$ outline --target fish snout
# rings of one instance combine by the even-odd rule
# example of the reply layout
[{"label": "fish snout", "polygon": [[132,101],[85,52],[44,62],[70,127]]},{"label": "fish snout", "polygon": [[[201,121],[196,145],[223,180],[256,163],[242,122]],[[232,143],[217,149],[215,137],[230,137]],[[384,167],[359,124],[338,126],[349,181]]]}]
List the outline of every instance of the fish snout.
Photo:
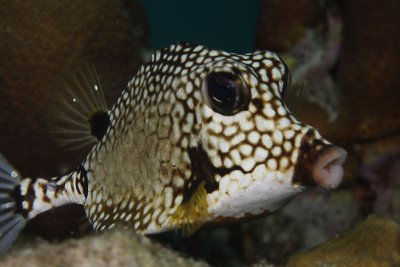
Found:
[{"label": "fish snout", "polygon": [[293,182],[304,186],[319,186],[323,188],[330,189],[338,187],[342,180],[344,172],[343,165],[347,156],[347,152],[342,148],[328,143],[328,142],[318,139],[310,138],[310,135],[306,135],[303,139],[302,143],[299,149],[299,155],[294,169]]},{"label": "fish snout", "polygon": [[319,154],[315,162],[312,166],[312,176],[315,183],[321,187],[329,189],[332,188],[336,188],[340,183],[342,179],[344,171],[343,166],[347,156],[347,152],[343,149],[339,147],[335,146],[325,147]]}]

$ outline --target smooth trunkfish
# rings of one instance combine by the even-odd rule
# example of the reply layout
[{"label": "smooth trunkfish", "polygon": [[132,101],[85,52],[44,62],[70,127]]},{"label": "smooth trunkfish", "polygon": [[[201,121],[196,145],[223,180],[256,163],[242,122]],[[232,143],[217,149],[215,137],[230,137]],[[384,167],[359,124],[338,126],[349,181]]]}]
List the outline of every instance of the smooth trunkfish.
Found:
[{"label": "smooth trunkfish", "polygon": [[0,254],[8,250],[28,220],[47,210],[66,204],[73,203],[84,205],[86,214],[94,229],[100,231],[112,228],[119,224],[144,234],[156,233],[178,228],[190,234],[206,223],[221,223],[265,215],[279,208],[310,186],[317,186],[329,189],[337,187],[341,183],[346,152],[321,137],[317,130],[296,120],[285,106],[283,99],[288,82],[288,69],[278,55],[269,51],[258,51],[242,55],[182,43],[178,43],[154,53],[149,62],[142,66],[110,110],[98,113],[90,122],[91,133],[98,140],[82,163],[73,171],[63,176],[44,178],[24,178],[0,154]]}]

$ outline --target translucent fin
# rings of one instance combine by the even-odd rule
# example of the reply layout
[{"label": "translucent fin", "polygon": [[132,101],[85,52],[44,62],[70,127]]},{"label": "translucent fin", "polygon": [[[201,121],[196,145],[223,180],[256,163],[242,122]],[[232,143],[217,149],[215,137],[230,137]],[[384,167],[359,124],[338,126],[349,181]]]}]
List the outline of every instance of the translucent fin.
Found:
[{"label": "translucent fin", "polygon": [[19,184],[20,177],[19,173],[8,163],[4,157],[0,153],[0,255],[5,253],[12,245],[25,225],[26,224],[26,220],[21,214],[15,213],[15,199],[11,196],[13,192],[15,187]]},{"label": "translucent fin", "polygon": [[205,183],[201,183],[191,197],[190,200],[185,203],[182,203],[177,209],[173,215],[171,219],[171,224],[179,226],[185,236],[189,236],[196,232],[204,223],[206,220],[208,215],[207,194],[204,184]]},{"label": "translucent fin", "polygon": [[296,113],[297,111],[302,109],[304,104],[308,102],[306,100],[308,93],[309,95],[309,89],[306,82],[302,80],[298,80],[294,82],[290,81],[286,91],[285,94],[285,100],[287,105],[292,112]]},{"label": "translucent fin", "polygon": [[308,94],[309,89],[306,82],[302,80],[298,80],[291,83],[288,90],[288,97],[292,97],[303,98]]},{"label": "translucent fin", "polygon": [[105,134],[109,124],[108,110],[99,77],[94,67],[85,63],[70,75],[64,75],[60,80],[60,90],[54,90],[58,92],[53,97],[52,101],[53,105],[50,108],[49,123],[50,129],[55,141],[68,150],[74,150],[94,144]]}]

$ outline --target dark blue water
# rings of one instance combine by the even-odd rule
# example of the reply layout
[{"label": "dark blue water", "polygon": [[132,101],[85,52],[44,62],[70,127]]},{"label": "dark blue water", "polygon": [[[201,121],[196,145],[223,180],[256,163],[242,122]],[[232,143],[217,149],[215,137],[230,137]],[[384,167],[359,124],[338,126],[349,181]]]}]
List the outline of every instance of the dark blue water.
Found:
[{"label": "dark blue water", "polygon": [[192,43],[203,44],[210,47],[222,49],[232,52],[250,52],[253,48],[256,23],[258,12],[258,0],[205,0],[201,1],[179,0],[140,0],[146,10],[150,29],[150,34],[149,38],[152,46],[154,49],[165,47],[177,41],[186,41]]}]

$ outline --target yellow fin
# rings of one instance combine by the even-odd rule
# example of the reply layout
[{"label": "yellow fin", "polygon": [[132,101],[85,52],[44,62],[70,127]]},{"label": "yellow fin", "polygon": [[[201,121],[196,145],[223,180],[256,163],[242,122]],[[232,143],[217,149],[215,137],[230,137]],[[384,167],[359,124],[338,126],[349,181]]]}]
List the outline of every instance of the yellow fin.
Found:
[{"label": "yellow fin", "polygon": [[198,187],[191,197],[190,200],[180,205],[172,216],[171,221],[173,225],[178,225],[185,236],[189,236],[196,232],[205,222],[208,216],[207,192],[206,191],[204,181]]}]

